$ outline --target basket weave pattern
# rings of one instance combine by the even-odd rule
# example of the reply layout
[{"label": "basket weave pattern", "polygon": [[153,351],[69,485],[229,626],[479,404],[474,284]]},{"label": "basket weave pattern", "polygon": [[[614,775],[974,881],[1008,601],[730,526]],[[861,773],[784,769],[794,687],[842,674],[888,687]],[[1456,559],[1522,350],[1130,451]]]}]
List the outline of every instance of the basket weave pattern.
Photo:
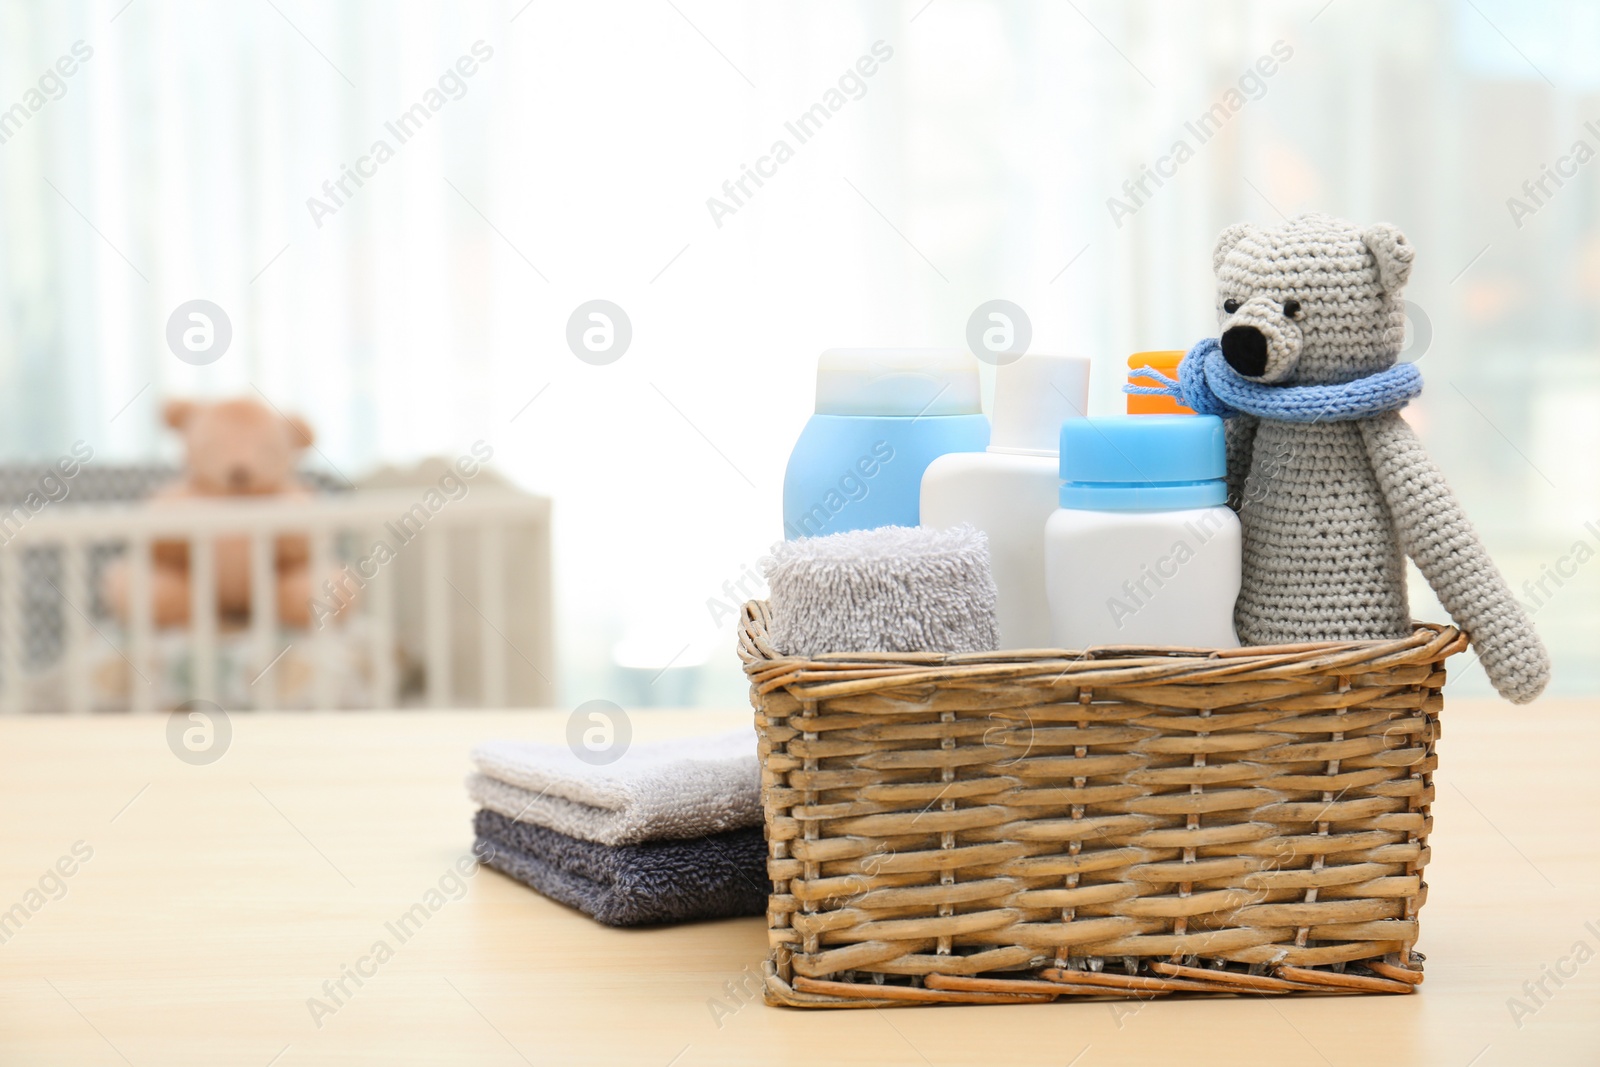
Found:
[{"label": "basket weave pattern", "polygon": [[1417,939],[1446,658],[1467,646],[1454,628],[1422,624],[1406,639],[1227,650],[1101,648],[1085,654],[1039,651],[974,654],[832,654],[813,659],[780,656],[767,641],[767,605],[753,601],[743,609],[739,648],[750,683],[759,736],[770,879],[767,1000],[797,1006],[885,1006],[924,1002],[1012,1004],[1077,996],[1156,996],[1170,993],[1411,992],[1422,979]]}]

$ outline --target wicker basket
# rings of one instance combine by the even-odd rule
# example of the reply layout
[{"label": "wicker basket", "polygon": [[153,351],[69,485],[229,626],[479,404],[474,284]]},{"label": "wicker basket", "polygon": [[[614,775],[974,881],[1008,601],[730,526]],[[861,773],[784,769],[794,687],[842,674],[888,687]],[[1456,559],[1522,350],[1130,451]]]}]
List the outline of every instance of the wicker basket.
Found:
[{"label": "wicker basket", "polygon": [[971,654],[835,654],[812,659],[779,656],[767,640],[767,605],[754,601],[744,607],[739,639],[758,726],[771,891],[766,993],[769,1003],[813,1007],[1046,1001],[1071,996],[1148,997],[1175,993],[1410,992],[1422,981],[1418,939],[1445,659],[1468,645],[1454,628],[1424,624],[1400,640],[1210,650],[1107,647],[1079,655],[1051,650]]}]

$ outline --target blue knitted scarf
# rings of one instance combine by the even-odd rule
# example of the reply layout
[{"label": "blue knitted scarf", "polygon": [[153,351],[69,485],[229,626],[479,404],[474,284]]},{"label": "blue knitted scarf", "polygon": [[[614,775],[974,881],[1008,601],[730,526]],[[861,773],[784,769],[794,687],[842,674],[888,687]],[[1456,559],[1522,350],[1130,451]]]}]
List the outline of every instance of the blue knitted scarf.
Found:
[{"label": "blue knitted scarf", "polygon": [[1247,380],[1225,362],[1218,339],[1208,338],[1197,343],[1180,362],[1176,381],[1147,365],[1132,375],[1161,382],[1160,386],[1124,385],[1125,393],[1170,396],[1197,413],[1230,417],[1244,413],[1276,421],[1303,423],[1357,420],[1400,409],[1422,392],[1422,378],[1415,364],[1403,363],[1346,383],[1329,385],[1272,385]]}]

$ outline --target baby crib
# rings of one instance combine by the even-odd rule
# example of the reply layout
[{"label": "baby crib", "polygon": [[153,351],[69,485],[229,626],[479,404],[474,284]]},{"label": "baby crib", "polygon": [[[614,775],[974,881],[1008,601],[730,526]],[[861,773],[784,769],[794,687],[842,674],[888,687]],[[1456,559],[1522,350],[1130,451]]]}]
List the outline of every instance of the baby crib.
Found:
[{"label": "baby crib", "polygon": [[[48,504],[32,514],[25,506],[0,515],[0,714],[36,711],[158,710],[193,700],[234,708],[546,705],[554,699],[548,500],[506,486],[478,485],[430,510],[423,488],[364,490],[294,499],[184,501],[155,507],[133,502]],[[283,533],[309,537],[312,575],[346,574],[345,587],[356,591],[348,611],[318,627],[291,629],[280,626],[273,604],[275,539]],[[158,540],[186,541],[190,560],[190,622],[180,630],[153,626],[151,545]],[[215,540],[243,535],[249,543],[252,609],[245,628],[223,628],[215,609]],[[128,569],[129,607],[125,621],[112,615],[101,587],[101,574],[119,557]],[[371,551],[378,542],[392,550],[378,563]],[[318,577],[317,599],[333,604]]]}]

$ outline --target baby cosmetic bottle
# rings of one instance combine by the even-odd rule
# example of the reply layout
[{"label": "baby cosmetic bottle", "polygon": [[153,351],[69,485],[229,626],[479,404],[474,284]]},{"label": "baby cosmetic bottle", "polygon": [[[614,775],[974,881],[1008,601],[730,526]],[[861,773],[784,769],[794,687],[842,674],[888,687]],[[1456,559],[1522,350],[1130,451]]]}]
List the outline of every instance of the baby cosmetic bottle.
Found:
[{"label": "baby cosmetic bottle", "polygon": [[[1184,349],[1137,352],[1128,358],[1129,384],[1137,386],[1152,386],[1159,383],[1140,373],[1146,366],[1176,380],[1178,374],[1178,367],[1185,353]],[[1193,411],[1169,396],[1129,393],[1126,397],[1126,409],[1128,414],[1193,414]]]},{"label": "baby cosmetic bottle", "polygon": [[784,534],[790,540],[854,530],[919,524],[919,496],[923,473],[932,460],[949,452],[981,452],[989,442],[989,421],[982,413],[977,365],[971,354],[958,350],[835,350],[824,352],[818,362],[815,414],[809,419],[788,461],[783,490]]},{"label": "baby cosmetic bottle", "polygon": [[1066,356],[1028,355],[997,368],[992,409],[993,423],[990,444],[985,452],[948,453],[933,460],[922,477],[921,520],[923,525],[945,529],[966,522],[988,533],[992,569],[998,592],[997,607],[1000,648],[1007,649],[1053,648],[1044,570],[1044,526],[1057,507],[1060,488],[1058,448],[1062,423],[1084,416],[1087,400],[1089,364],[1085,358]]},{"label": "baby cosmetic bottle", "polygon": [[1045,532],[1045,569],[1055,645],[1072,650],[1102,645],[1174,646],[1211,648],[1238,647],[1232,618],[1241,576],[1241,526],[1235,513],[1226,505],[1224,428],[1216,416],[1145,415],[1068,420],[1061,426],[1059,507],[1048,520]]}]

